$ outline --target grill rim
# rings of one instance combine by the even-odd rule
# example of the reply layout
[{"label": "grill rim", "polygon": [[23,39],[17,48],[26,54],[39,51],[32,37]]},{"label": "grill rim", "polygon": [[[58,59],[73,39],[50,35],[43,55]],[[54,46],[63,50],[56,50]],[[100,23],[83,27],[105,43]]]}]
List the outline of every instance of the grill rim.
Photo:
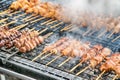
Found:
[{"label": "grill rim", "polygon": [[[53,71],[51,72],[55,74],[51,74],[50,73],[41,71],[40,68],[41,66],[46,67],[46,66],[42,64],[34,62],[32,62],[26,59],[21,58],[16,56],[12,57],[13,58],[8,61],[5,62],[7,63],[4,63],[5,57],[11,55],[7,53],[3,54],[5,53],[1,53],[0,56],[0,62],[2,65],[0,66],[8,68],[9,69],[8,63],[9,64],[10,64],[11,67],[14,66],[20,67],[20,69],[27,70],[31,72],[38,74],[36,75],[40,75],[37,79],[35,76],[31,75],[28,73],[29,74],[21,73],[21,74],[25,75],[29,75],[33,77],[34,78],[39,80],[41,75],[43,76],[41,77],[45,77],[42,79],[44,80],[44,78],[48,77],[46,78],[48,79],[49,77],[49,80],[55,80],[53,79],[58,80],[77,80],[78,79],[79,80],[84,79],[78,76],[73,75],[66,72],[64,72],[60,70],[50,67],[48,67],[44,70],[48,70],[49,71],[51,69]],[[58,71],[62,73],[58,74],[58,75],[59,76],[55,75],[56,73],[55,72],[57,71],[58,73]],[[14,70],[15,72],[19,72],[13,69],[11,70]],[[60,75],[63,74],[63,76]],[[22,62],[24,63],[19,63]],[[27,66],[30,65],[32,66]]]}]

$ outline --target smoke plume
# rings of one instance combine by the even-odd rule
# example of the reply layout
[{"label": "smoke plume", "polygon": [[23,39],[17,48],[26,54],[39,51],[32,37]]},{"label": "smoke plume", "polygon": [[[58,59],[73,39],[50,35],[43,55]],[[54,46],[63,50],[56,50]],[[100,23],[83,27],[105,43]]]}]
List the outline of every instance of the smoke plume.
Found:
[{"label": "smoke plume", "polygon": [[64,14],[67,13],[67,15],[71,16],[76,15],[74,16],[78,16],[81,14],[79,13],[86,12],[90,12],[98,14],[105,14],[109,15],[113,14],[111,15],[116,16],[120,15],[120,8],[119,10],[120,6],[120,0],[66,0],[63,2],[61,3],[65,3],[63,5],[65,8],[66,9]]}]

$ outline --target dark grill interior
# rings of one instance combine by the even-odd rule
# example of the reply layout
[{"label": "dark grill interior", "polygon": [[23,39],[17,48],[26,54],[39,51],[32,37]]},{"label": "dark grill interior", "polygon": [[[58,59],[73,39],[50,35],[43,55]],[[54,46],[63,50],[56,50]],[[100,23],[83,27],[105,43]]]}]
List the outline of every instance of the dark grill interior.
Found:
[{"label": "dark grill interior", "polygon": [[[45,42],[37,47],[33,50],[24,54],[22,52],[22,54],[15,48],[7,49],[4,47],[1,48],[0,53],[0,59],[3,64],[0,66],[4,66],[5,67],[26,75],[31,76],[38,79],[40,75],[42,75],[41,79],[45,79],[47,78],[42,76],[48,76],[47,80],[48,79],[51,78],[64,80],[81,80],[79,79],[88,80],[92,80],[96,78],[100,73],[101,72],[97,69],[99,68],[92,70],[94,69],[89,69],[85,71],[81,74],[79,76],[75,76],[76,73],[81,70],[86,66],[89,65],[85,63],[81,66],[77,68],[74,72],[70,73],[69,70],[74,66],[78,64],[79,60],[77,57],[72,59],[64,64],[63,66],[59,67],[57,66],[69,57],[63,56],[53,62],[47,67],[44,65],[46,64],[56,57],[58,56],[56,55],[51,55],[46,58],[42,60],[40,58],[35,61],[36,62],[31,62],[32,59],[37,56],[41,52],[45,45],[52,43],[54,43],[54,42],[62,37],[66,36],[77,39],[78,40],[82,40],[82,42],[90,41],[92,45],[98,44],[102,44],[104,47],[108,47],[109,48],[114,52],[120,52],[120,39],[118,39],[114,42],[112,42],[113,39],[120,35],[120,34],[114,34],[111,38],[107,38],[107,36],[111,34],[111,32],[108,32],[99,38],[96,37],[102,32],[102,29],[98,31],[92,31],[87,34],[84,37],[83,34],[88,30],[87,28],[79,27],[79,29],[69,30],[60,32],[62,31],[59,31],[68,25],[70,24],[68,23],[61,24],[52,29],[50,27],[57,24],[61,22],[62,21],[58,21],[49,25],[42,25],[40,24],[50,19],[46,18],[39,21],[32,23],[31,22],[42,17],[43,16],[40,16],[27,22],[23,21],[23,19],[33,14],[26,14],[23,16],[18,17],[17,19],[15,18],[16,16],[24,14],[25,13],[21,11],[17,13],[12,15],[13,16],[9,16],[9,14],[1,15],[0,18],[1,20],[5,18],[7,18],[9,19],[3,22],[2,24],[0,20],[0,25],[6,24],[12,21],[18,20],[14,23],[9,25],[10,28],[12,28],[21,24],[29,23],[24,29],[30,28],[29,29],[35,28],[35,30],[40,30],[40,31],[46,28],[48,28],[46,31],[41,34],[43,36],[50,32],[53,32],[53,34],[45,40]],[[11,4],[12,0],[7,0],[9,1],[4,0],[2,1],[0,1],[0,12],[4,11],[4,10],[8,9],[9,5]],[[113,72],[109,72],[109,73],[104,74],[101,79],[102,80],[113,80],[111,79],[115,76]],[[15,54],[13,53],[18,53],[11,57],[10,56],[10,60],[6,60],[7,57],[11,55],[9,54]],[[95,32],[94,33],[90,35],[91,32]],[[33,73],[29,73],[29,71],[31,72]],[[26,72],[24,71],[25,69],[26,71]],[[34,75],[37,74],[39,75]]]}]

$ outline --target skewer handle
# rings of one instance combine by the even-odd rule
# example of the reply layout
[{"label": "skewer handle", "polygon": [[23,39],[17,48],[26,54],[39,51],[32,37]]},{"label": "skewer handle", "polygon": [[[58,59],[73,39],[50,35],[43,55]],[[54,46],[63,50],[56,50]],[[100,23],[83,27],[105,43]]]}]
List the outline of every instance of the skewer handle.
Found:
[{"label": "skewer handle", "polygon": [[77,76],[89,68],[90,68],[91,65],[90,65],[86,67],[80,71],[76,74]]},{"label": "skewer handle", "polygon": [[88,29],[83,35],[84,36],[88,34],[91,30],[92,29]]},{"label": "skewer handle", "polygon": [[27,18],[25,18],[21,20],[25,21],[34,16],[35,16],[33,13],[32,15],[25,17]]},{"label": "skewer handle", "polygon": [[109,38],[114,34],[114,30],[108,37]]},{"label": "skewer handle", "polygon": [[94,80],[99,80],[99,78],[105,73],[105,69],[104,71]]},{"label": "skewer handle", "polygon": [[44,25],[54,20],[52,19],[46,21],[42,23],[40,24],[43,25]]},{"label": "skewer handle", "polygon": [[34,17],[33,17],[29,19],[25,19],[24,21],[26,22],[34,19],[40,16],[36,16]]},{"label": "skewer handle", "polygon": [[70,70],[70,72],[73,72],[76,68],[82,64],[82,62],[79,63]]},{"label": "skewer handle", "polygon": [[41,58],[41,60],[42,60],[51,55],[52,54],[54,53],[50,53],[46,55]]},{"label": "skewer handle", "polygon": [[5,19],[1,19],[0,22],[0,23],[5,21],[9,18],[3,18]]},{"label": "skewer handle", "polygon": [[92,31],[92,32],[87,35],[90,36],[97,31]]},{"label": "skewer handle", "polygon": [[65,61],[58,65],[58,67],[60,67],[70,60],[71,58],[70,56],[69,58],[65,60]]},{"label": "skewer handle", "polygon": [[48,28],[46,28],[42,30],[38,33],[40,34],[46,31]]},{"label": "skewer handle", "polygon": [[105,31],[100,34],[99,34],[97,38],[99,38],[107,32],[107,30],[105,30]]},{"label": "skewer handle", "polygon": [[46,64],[46,66],[47,66],[56,60],[62,56],[63,55],[60,55],[58,56]]},{"label": "skewer handle", "polygon": [[30,22],[31,23],[33,23],[39,21],[43,19],[45,19],[45,17],[42,17],[40,18]]},{"label": "skewer handle", "polygon": [[34,29],[36,28],[32,28],[32,29],[29,30],[31,31],[36,30]]},{"label": "skewer handle", "polygon": [[7,15],[12,16],[14,14],[21,12],[22,11],[17,11],[13,12]]},{"label": "skewer handle", "polygon": [[50,28],[54,28],[64,23],[62,22],[59,23],[55,25],[50,27]]},{"label": "skewer handle", "polygon": [[53,34],[53,32],[51,32],[49,33],[42,37],[47,38],[49,37],[49,36]]},{"label": "skewer handle", "polygon": [[[21,15],[19,15],[13,18],[18,18],[18,17],[26,15],[26,13],[25,13]],[[5,19],[0,20],[0,22],[3,22],[9,18],[5,18]],[[13,13],[12,13],[10,14],[8,15],[11,16],[12,16]],[[18,11],[14,12],[14,14],[19,12],[16,12]]]},{"label": "skewer handle", "polygon": [[32,59],[32,62],[36,60],[42,56],[42,55],[46,53],[47,52],[43,52],[39,54],[39,55]]},{"label": "skewer handle", "polygon": [[8,23],[3,25],[3,26],[7,26],[16,22],[17,21],[12,21]]},{"label": "skewer handle", "polygon": [[25,27],[25,26],[29,24],[27,23],[25,24],[23,24],[14,28],[11,28],[17,30],[18,30]]},{"label": "skewer handle", "polygon": [[60,30],[61,31],[67,30],[73,25],[71,24],[67,26]]},{"label": "skewer handle", "polygon": [[14,17],[14,18],[18,18],[22,16],[25,16],[27,14],[25,13],[20,15]]},{"label": "skewer handle", "polygon": [[0,12],[0,15],[4,14],[10,11],[10,9],[7,9],[7,10]]},{"label": "skewer handle", "polygon": [[66,30],[71,31],[78,29],[78,27],[72,27],[74,28],[71,27]]},{"label": "skewer handle", "polygon": [[114,76],[112,80],[115,80],[118,76],[118,74]]},{"label": "skewer handle", "polygon": [[48,23],[45,25],[49,25],[54,23],[58,21],[59,20],[55,20],[53,21]]},{"label": "skewer handle", "polygon": [[120,38],[120,34],[119,36],[112,40],[112,42],[113,42]]}]

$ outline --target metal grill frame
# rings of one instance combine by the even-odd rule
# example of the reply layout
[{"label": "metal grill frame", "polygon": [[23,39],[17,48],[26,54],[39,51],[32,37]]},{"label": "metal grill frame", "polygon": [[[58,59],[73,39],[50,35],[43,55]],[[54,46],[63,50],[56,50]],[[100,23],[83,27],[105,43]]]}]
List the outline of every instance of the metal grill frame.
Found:
[{"label": "metal grill frame", "polygon": [[7,61],[5,61],[6,56],[10,56],[11,55],[5,52],[2,52],[0,55],[0,62],[2,65],[2,67],[6,67],[6,68],[14,70],[16,72],[18,72],[22,74],[30,76],[36,79],[41,80],[39,79],[46,80],[46,79],[49,80],[47,79],[51,80],[55,79],[56,80],[82,80],[82,78],[77,76],[75,77],[74,75],[61,71],[51,67],[47,67],[44,65],[34,62],[32,62],[26,59],[21,58],[16,56],[12,57],[12,59]]}]

